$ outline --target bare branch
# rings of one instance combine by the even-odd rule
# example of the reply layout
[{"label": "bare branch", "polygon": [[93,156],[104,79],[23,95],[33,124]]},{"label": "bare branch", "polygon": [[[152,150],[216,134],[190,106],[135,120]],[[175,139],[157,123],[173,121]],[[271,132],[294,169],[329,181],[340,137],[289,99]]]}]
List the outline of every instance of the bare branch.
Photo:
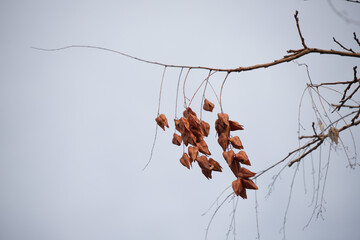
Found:
[{"label": "bare branch", "polygon": [[346,1],[354,3],[360,3],[360,1],[358,0],[346,0]]},{"label": "bare branch", "polygon": [[345,47],[333,37],[333,41],[339,45],[339,46],[345,50],[350,52],[355,53],[351,48],[349,49]]},{"label": "bare branch", "polygon": [[302,35],[299,24],[298,11],[296,10],[294,17],[295,18],[298,31],[302,44],[305,50],[307,48],[307,44],[306,46],[305,41]]},{"label": "bare branch", "polygon": [[357,37],[355,32],[353,32],[354,40],[356,41],[359,46],[360,46],[360,41]]}]

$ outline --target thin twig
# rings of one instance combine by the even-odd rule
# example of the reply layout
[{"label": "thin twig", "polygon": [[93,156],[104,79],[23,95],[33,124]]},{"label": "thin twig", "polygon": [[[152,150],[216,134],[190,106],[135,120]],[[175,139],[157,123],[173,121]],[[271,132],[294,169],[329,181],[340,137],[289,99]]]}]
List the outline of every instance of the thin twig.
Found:
[{"label": "thin twig", "polygon": [[345,47],[333,37],[333,41],[339,45],[339,46],[345,50],[350,52],[355,53],[350,47],[350,49]]},{"label": "thin twig", "polygon": [[353,36],[355,41],[356,41],[359,46],[360,46],[360,42],[358,38],[357,37],[355,32],[353,32]]},{"label": "thin twig", "polygon": [[181,77],[183,70],[183,69],[182,67],[178,78],[177,88],[176,95],[175,111],[175,119],[177,119],[177,113],[178,97],[179,89]]},{"label": "thin twig", "polygon": [[178,65],[168,64],[147,60],[139,58],[134,56],[110,49],[102,47],[82,45],[72,45],[64,47],[53,49],[49,49],[33,47],[31,48],[43,51],[57,51],[66,49],[71,48],[89,48],[107,51],[122,55],[129,58],[150,64],[156,65],[165,66],[169,68],[179,68],[196,69],[200,69],[211,70],[221,72],[240,72],[249,71],[257,69],[266,68],[277,65],[282,63],[289,62],[302,57],[308,54],[313,53],[325,54],[351,57],[360,58],[360,53],[354,53],[342,51],[331,50],[327,50],[315,48],[310,48],[295,50],[289,50],[286,52],[291,53],[285,57],[278,59],[268,63],[258,64],[246,67],[241,67],[229,69],[198,66]]},{"label": "thin twig", "polygon": [[305,50],[306,48],[307,50],[307,44],[306,46],[305,41],[302,35],[299,24],[298,11],[296,10],[294,17],[295,18],[298,31],[302,44]]},{"label": "thin twig", "polygon": [[233,192],[227,196],[215,210],[208,224],[206,229],[205,240],[207,239],[208,232],[210,228],[210,226],[214,218],[218,211],[226,201],[229,197],[234,196],[234,193]]},{"label": "thin twig", "polygon": [[223,113],[222,100],[222,93],[224,85],[230,73],[228,72],[225,77],[222,83],[220,91],[220,103],[221,113]]}]

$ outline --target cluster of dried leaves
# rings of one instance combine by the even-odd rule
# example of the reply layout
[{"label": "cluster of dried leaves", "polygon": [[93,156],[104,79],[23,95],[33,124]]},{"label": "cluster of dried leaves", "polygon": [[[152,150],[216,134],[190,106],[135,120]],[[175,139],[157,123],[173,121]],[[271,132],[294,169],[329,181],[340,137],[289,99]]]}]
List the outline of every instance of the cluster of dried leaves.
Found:
[{"label": "cluster of dried leaves", "polygon": [[[212,171],[222,172],[222,167],[217,161],[209,157],[211,154],[204,138],[209,136],[210,126],[207,122],[199,120],[195,112],[189,107],[183,112],[183,116],[179,119],[174,119],[175,127],[179,134],[174,133],[172,143],[179,146],[183,143],[187,147],[187,152],[184,152],[180,160],[181,164],[189,169],[192,165],[193,162],[197,162],[202,172],[207,179],[212,179]],[[255,173],[242,166],[241,168],[241,164],[248,165],[250,166],[251,164],[239,137],[237,136],[232,137],[230,133],[233,131],[242,130],[245,128],[237,122],[229,120],[228,114],[224,113],[218,113],[218,118],[215,122],[215,127],[218,137],[218,142],[223,151],[223,156],[232,172],[238,178],[231,183],[235,194],[245,199],[247,198],[246,189],[259,189],[256,185],[250,178],[256,175]],[[155,119],[158,125],[165,131],[165,126],[169,128],[167,119],[165,115],[161,114]],[[205,100],[203,106],[204,110],[212,112],[215,105],[206,99]],[[233,149],[240,150],[236,154]]]}]

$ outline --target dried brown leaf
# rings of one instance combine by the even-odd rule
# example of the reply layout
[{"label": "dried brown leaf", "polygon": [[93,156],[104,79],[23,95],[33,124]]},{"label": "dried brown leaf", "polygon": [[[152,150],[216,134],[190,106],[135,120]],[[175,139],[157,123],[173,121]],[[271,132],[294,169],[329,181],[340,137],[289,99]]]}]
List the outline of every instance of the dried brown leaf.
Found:
[{"label": "dried brown leaf", "polygon": [[155,120],[157,122],[158,126],[160,126],[165,132],[165,125],[168,129],[169,127],[168,122],[166,116],[164,114],[160,114]]},{"label": "dried brown leaf", "polygon": [[245,179],[252,177],[256,175],[256,173],[252,172],[246,168],[242,167],[243,168],[240,168],[238,177]]},{"label": "dried brown leaf", "polygon": [[225,133],[221,133],[219,136],[218,141],[219,145],[222,147],[223,151],[226,151],[227,147],[228,149],[229,140]]},{"label": "dried brown leaf", "polygon": [[229,120],[230,130],[233,131],[240,130],[244,130],[243,125],[240,125],[238,122]]},{"label": "dried brown leaf", "polygon": [[231,166],[233,162],[234,156],[234,151],[232,150],[228,151],[224,151],[223,154],[224,159],[226,160],[229,166]]},{"label": "dried brown leaf", "polygon": [[243,164],[248,165],[250,166],[251,164],[246,153],[243,151],[241,151],[236,154],[235,155],[235,160],[236,160]]},{"label": "dried brown leaf", "polygon": [[189,169],[190,169],[191,164],[190,160],[191,161],[188,155],[186,154],[188,153],[183,153],[182,157],[180,159],[181,164]]},{"label": "dried brown leaf", "polygon": [[204,110],[212,112],[214,107],[214,104],[208,100],[206,98],[204,101],[203,108]]},{"label": "dried brown leaf", "polygon": [[179,134],[174,133],[173,136],[172,143],[179,146],[181,145],[182,140],[181,136],[177,135]]},{"label": "dried brown leaf", "polygon": [[207,155],[211,155],[210,150],[209,152],[208,146],[204,140],[201,140],[201,141],[196,144],[196,145],[199,149],[200,152]]},{"label": "dried brown leaf", "polygon": [[196,157],[197,159],[198,151],[199,151],[198,147],[189,146],[188,148],[188,152],[191,160],[194,161],[195,161]]},{"label": "dried brown leaf", "polygon": [[336,143],[337,144],[338,144],[339,132],[339,130],[333,127],[330,127],[328,134],[329,138],[330,136],[331,141]]},{"label": "dried brown leaf", "polygon": [[211,158],[209,158],[209,163],[213,166],[212,170],[215,171],[222,172],[222,168],[219,163],[215,160]]},{"label": "dried brown leaf", "polygon": [[206,122],[205,121],[201,121],[201,122],[200,124],[203,131],[205,137],[207,137],[209,134],[210,129],[210,125]]},{"label": "dried brown leaf", "polygon": [[239,137],[237,136],[230,138],[229,140],[234,148],[238,149],[242,149],[244,148]]},{"label": "dried brown leaf", "polygon": [[252,189],[257,190],[258,188],[257,186],[252,180],[248,179],[242,179],[242,183],[244,187],[244,188],[248,189]]}]

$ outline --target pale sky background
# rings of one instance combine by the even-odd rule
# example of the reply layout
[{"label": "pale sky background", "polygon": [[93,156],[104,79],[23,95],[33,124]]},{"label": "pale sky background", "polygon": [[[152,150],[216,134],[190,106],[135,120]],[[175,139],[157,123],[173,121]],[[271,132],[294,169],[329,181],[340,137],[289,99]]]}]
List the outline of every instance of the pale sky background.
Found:
[{"label": "pale sky background", "polygon": [[[329,49],[339,49],[331,37],[359,51],[352,37],[355,30],[360,37],[360,26],[343,20],[333,11],[327,1],[146,1],[49,1],[1,0],[0,6],[0,240],[50,240],[181,239],[202,239],[214,208],[206,216],[201,216],[223,190],[235,180],[222,157],[214,135],[214,121],[219,108],[213,93],[209,90],[207,97],[216,104],[214,113],[204,113],[203,117],[212,127],[208,143],[214,157],[224,168],[222,173],[213,173],[213,180],[206,180],[196,164],[190,172],[178,162],[183,148],[171,145],[177,80],[179,69],[168,69],[165,78],[160,112],[168,116],[171,128],[165,132],[159,131],[152,162],[145,171],[141,171],[148,160],[154,135],[160,82],[163,68],[143,63],[111,53],[92,49],[71,49],[55,52],[42,52],[29,47],[56,48],[76,44],[100,46],[124,52],[138,57],[167,63],[231,68],[269,62],[286,55],[286,50],[301,48],[293,15],[298,9],[302,31],[308,46]],[[230,75],[223,92],[223,107],[232,119],[245,125],[245,131],[238,133],[252,162],[251,171],[258,172],[278,161],[297,146],[298,108],[302,92],[308,82],[305,69],[292,62],[271,68]],[[287,218],[286,233],[288,239],[360,239],[360,207],[359,168],[349,170],[344,153],[339,145],[336,152],[332,151],[325,193],[326,205],[323,219],[316,219],[304,230],[313,210],[311,205],[312,189],[311,158],[306,158],[297,176]],[[283,239],[281,230],[294,168],[286,168],[269,198],[265,198],[272,177],[280,167],[257,179],[260,239]],[[353,66],[359,65],[359,60],[334,56],[308,55],[297,62],[309,64],[313,82],[353,80]],[[257,239],[254,192],[249,191],[247,200],[239,199],[236,215],[236,239]],[[233,202],[229,201],[220,209],[211,226],[208,239],[225,239],[231,219]],[[337,10],[354,21],[360,22],[360,5],[338,0],[331,2]],[[308,95],[305,96],[302,108],[302,124],[311,134],[311,122],[316,122]],[[208,73],[203,71],[194,71],[189,77],[186,92],[190,95]],[[224,74],[219,74],[210,80],[218,92]],[[327,164],[328,142],[321,150],[323,167]],[[342,138],[353,155],[352,141],[347,132]],[[200,95],[194,101],[194,110],[200,110]],[[314,166],[318,166],[319,151],[313,155]],[[355,141],[360,139],[359,129],[353,130]],[[329,98],[335,102],[340,96],[334,95]],[[180,99],[179,110],[183,111]]]}]

